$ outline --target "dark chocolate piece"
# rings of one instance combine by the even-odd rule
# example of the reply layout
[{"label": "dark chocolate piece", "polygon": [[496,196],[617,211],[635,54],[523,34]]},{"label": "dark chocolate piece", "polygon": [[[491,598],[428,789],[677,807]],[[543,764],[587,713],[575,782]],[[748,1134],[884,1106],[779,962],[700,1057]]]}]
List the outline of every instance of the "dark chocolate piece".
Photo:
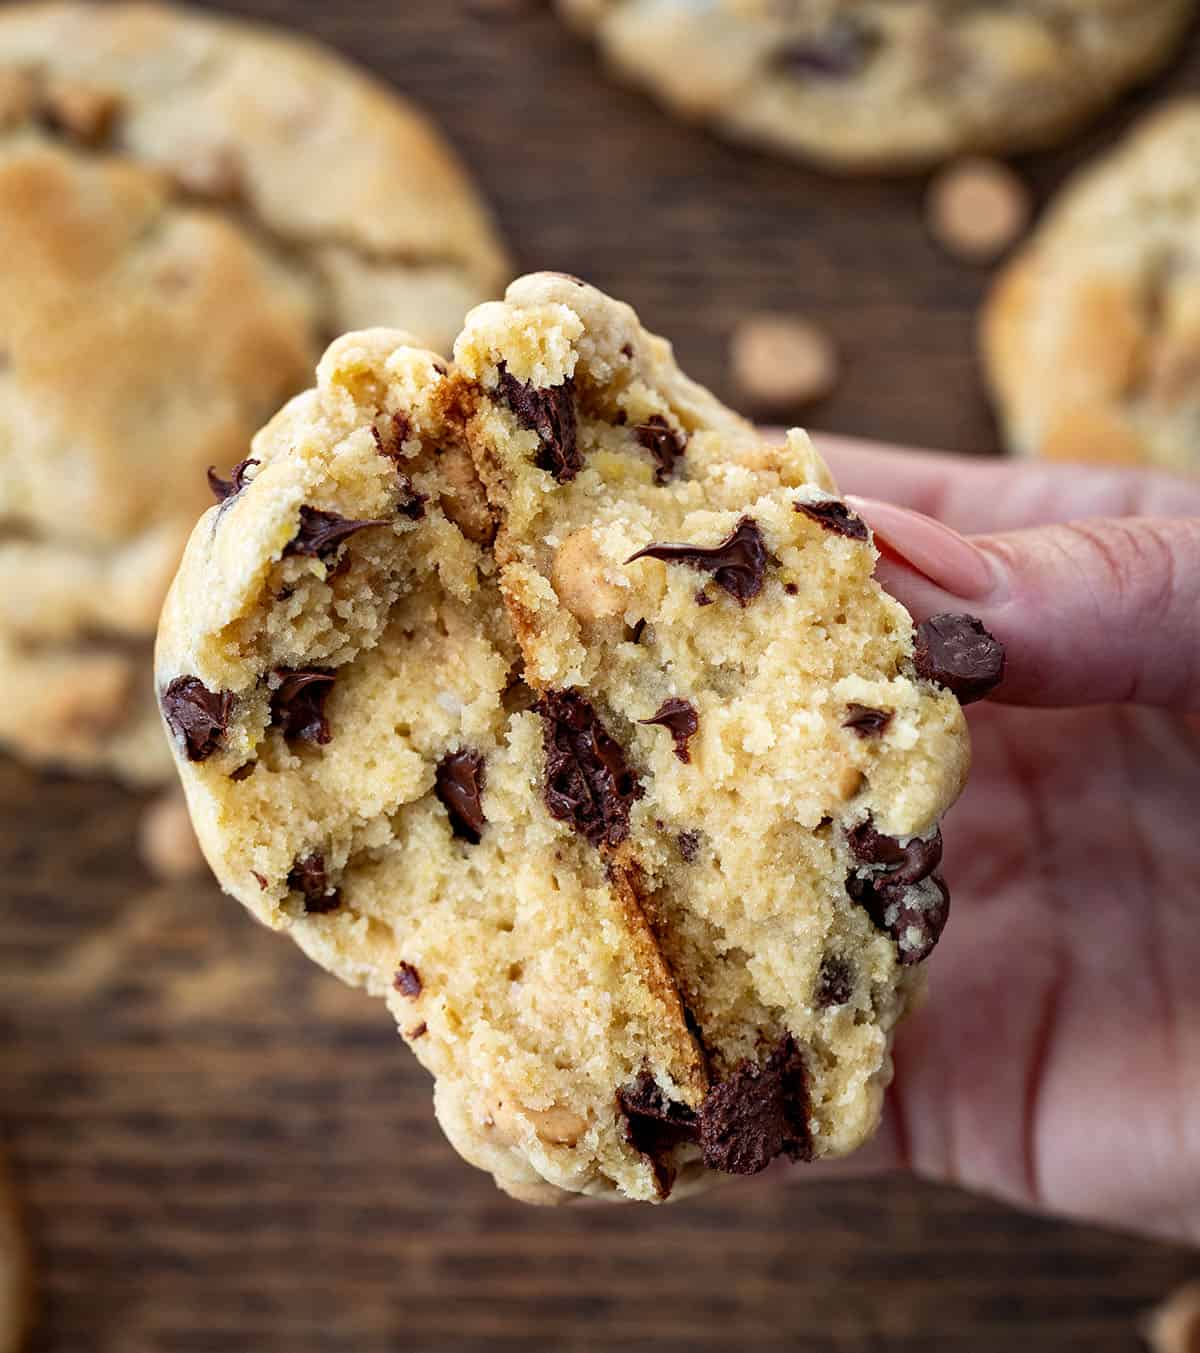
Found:
[{"label": "dark chocolate piece", "polygon": [[686,434],[674,430],[663,416],[655,414],[634,429],[634,434],[641,446],[650,451],[655,461],[655,482],[664,485],[673,476],[676,460],[684,454],[688,439]]},{"label": "dark chocolate piece", "polygon": [[572,822],[573,828],[594,845],[617,845],[628,836],[631,805],[643,792],[635,773],[628,766],[622,749],[607,732],[590,702],[576,691],[551,691],[545,693],[537,707],[542,719],[546,765],[545,802],[553,818]]},{"label": "dark chocolate piece", "polygon": [[977,618],[965,614],[941,613],[922,622],[916,629],[914,660],[917,673],[923,678],[945,686],[965,705],[983,698],[1002,681],[1005,667],[1005,647],[990,634]]},{"label": "dark chocolate piece", "polygon": [[256,759],[251,759],[229,773],[229,778],[236,782],[241,782],[248,778],[253,774],[257,764]]},{"label": "dark chocolate piece", "polygon": [[407,998],[416,998],[422,993],[423,985],[419,972],[416,967],[402,960],[395,973],[393,985],[395,989]]},{"label": "dark chocolate piece", "polygon": [[253,458],[245,458],[232,468],[230,480],[223,480],[217,475],[213,466],[208,467],[207,478],[210,489],[218,502],[224,502],[241,492],[245,485],[247,472],[250,467],[259,465],[260,461]]},{"label": "dark chocolate piece", "polygon": [[695,595],[695,601],[698,606],[705,607],[714,604],[714,599],[704,590],[700,588]]},{"label": "dark chocolate piece", "polygon": [[336,678],[334,669],[322,667],[303,669],[276,668],[271,676],[270,716],[271,725],[280,729],[285,739],[299,739],[318,745],[325,745],[331,740],[331,732],[324,711],[324,705]]},{"label": "dark chocolate piece", "polygon": [[701,843],[701,836],[699,832],[694,830],[680,832],[678,836],[678,845],[681,856],[686,863],[693,863],[698,855]]},{"label": "dark chocolate piece", "polygon": [[847,841],[856,859],[867,864],[884,866],[888,869],[885,878],[891,883],[907,884],[917,882],[931,874],[941,862],[943,844],[940,829],[936,829],[931,838],[912,837],[904,846],[897,839],[878,832],[869,818],[847,833]]},{"label": "dark chocolate piece", "polygon": [[762,534],[756,522],[751,517],[743,517],[729,537],[714,548],[682,544],[650,544],[625,560],[626,565],[644,557],[682,563],[699,570],[711,573],[715,581],[744,607],[761,592],[768,555]]},{"label": "dark chocolate piece", "polygon": [[894,711],[877,709],[857,703],[850,703],[847,707],[847,717],[841,726],[852,730],[863,738],[881,736],[888,728],[894,717]]},{"label": "dark chocolate piece", "polygon": [[831,532],[853,540],[866,541],[869,535],[866,524],[843,503],[836,500],[821,501],[798,503],[794,503],[795,510],[807,516]]},{"label": "dark chocolate piece", "polygon": [[790,43],[777,51],[773,60],[777,67],[801,77],[835,80],[848,78],[862,69],[879,45],[880,36],[874,29],[849,16],[841,16],[832,20],[820,35]]},{"label": "dark chocolate piece", "polygon": [[556,387],[536,388],[530,383],[522,383],[508,372],[504,363],[500,363],[497,394],[510,409],[521,426],[536,432],[540,443],[536,464],[562,483],[572,480],[583,467],[583,457],[577,445],[577,425],[573,379],[569,378]]},{"label": "dark chocolate piece", "polygon": [[367,527],[388,524],[384,519],[348,519],[336,513],[315,509],[305,505],[299,508],[299,525],[296,535],[284,548],[283,557],[295,555],[313,557],[327,562],[348,537]]},{"label": "dark chocolate piece", "polygon": [[940,830],[927,840],[913,837],[906,845],[877,831],[868,819],[847,834],[847,842],[856,859],[868,865],[881,867],[878,872],[849,874],[845,885],[849,896],[866,910],[876,927],[890,935],[897,944],[902,965],[923,961],[936,945],[949,916],[950,896],[943,879],[936,872],[942,858],[942,840]]},{"label": "dark chocolate piece", "polygon": [[817,1008],[825,1008],[845,1004],[853,993],[855,982],[855,974],[854,969],[847,959],[839,955],[827,955],[821,963],[814,999]]},{"label": "dark chocolate piece", "polygon": [[700,1129],[695,1112],[683,1104],[670,1101],[648,1071],[642,1071],[633,1085],[621,1087],[617,1092],[618,1105],[624,1117],[626,1138],[632,1147],[646,1157],[654,1173],[659,1194],[665,1199],[669,1194],[676,1174],[669,1158],[672,1152],[681,1143],[698,1141]]},{"label": "dark chocolate piece", "polygon": [[314,853],[302,859],[297,859],[289,872],[287,880],[289,888],[302,894],[305,912],[309,914],[321,914],[336,910],[341,904],[341,888],[328,886],[324,853]]},{"label": "dark chocolate piece", "polygon": [[700,1106],[700,1140],[706,1165],[732,1174],[757,1174],[782,1153],[794,1160],[811,1160],[811,1139],[808,1124],[808,1096],[806,1071],[802,1053],[790,1034],[784,1036],[764,1062],[757,1064],[744,1059],[727,1079],[711,1089]]},{"label": "dark chocolate piece", "polygon": [[481,794],[485,783],[483,754],[471,749],[460,749],[444,755],[435,772],[435,794],[447,810],[453,834],[474,844],[478,844],[486,819],[481,806]]},{"label": "dark chocolate piece", "polygon": [[195,676],[181,676],[172,680],[161,694],[161,705],[165,719],[174,734],[182,740],[189,761],[203,762],[222,745],[234,704],[232,693],[211,691]]},{"label": "dark chocolate piece", "polygon": [[684,763],[690,763],[689,740],[698,730],[698,715],[693,705],[684,698],[672,698],[663,702],[653,716],[639,721],[642,725],[657,725],[667,728],[675,742],[675,755]]}]

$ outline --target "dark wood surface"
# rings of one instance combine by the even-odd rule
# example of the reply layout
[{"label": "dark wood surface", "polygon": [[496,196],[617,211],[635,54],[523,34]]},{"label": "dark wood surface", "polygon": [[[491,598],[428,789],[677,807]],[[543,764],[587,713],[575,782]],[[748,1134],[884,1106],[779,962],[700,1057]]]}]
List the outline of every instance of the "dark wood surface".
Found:
[{"label": "dark wood surface", "polygon": [[[142,801],[105,785],[38,776],[0,760],[0,1123],[28,1202],[44,1292],[39,1353],[380,1353],[384,1350],[808,1349],[818,1353],[985,1353],[1136,1350],[1138,1312],[1200,1266],[1194,1253],[1014,1213],[995,1204],[905,1180],[861,1183],[757,1181],[672,1209],[573,1208],[546,1213],[512,1204],[456,1158],[432,1122],[428,1081],[398,1041],[384,1012],[314,969],[294,948],[259,929],[208,881],[170,887],[151,882],[131,846]],[[922,180],[841,182],[723,144],[669,120],[640,96],[604,80],[587,48],[536,7],[522,17],[478,20],[452,0],[248,0],[236,9],[305,27],[337,44],[421,99],[449,128],[492,197],[521,264],[573,270],[635,303],[648,323],[673,337],[686,368],[733,400],[724,354],[731,323],[752,308],[799,309],[827,323],[846,353],[842,384],[809,420],[819,427],[933,446],[992,451],[996,440],[974,369],[971,329],[986,275],[946,259],[927,240],[921,219]],[[1131,99],[1073,147],[1022,164],[1042,199],[1073,163],[1112,139],[1151,95]],[[1155,91],[1197,87],[1200,41]]]}]

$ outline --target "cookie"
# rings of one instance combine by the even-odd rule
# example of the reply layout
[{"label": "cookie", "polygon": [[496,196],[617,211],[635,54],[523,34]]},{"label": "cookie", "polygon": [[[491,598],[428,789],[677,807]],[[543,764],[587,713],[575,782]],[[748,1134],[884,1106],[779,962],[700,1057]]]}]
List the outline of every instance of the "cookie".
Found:
[{"label": "cookie", "polygon": [[998,675],[998,653],[960,617],[920,627],[873,581],[874,546],[801,432],[776,447],[678,371],[666,342],[644,332],[631,310],[571,278],[538,274],[469,315],[452,367],[385,330],[343,337],[323,357],[316,389],[296,399],[256,438],[240,490],[198,523],[164,610],[157,650],[157,692],[200,840],[221,885],[332,972],[384,998],[410,1047],[435,1078],[435,1112],[455,1147],[517,1197],[544,1202],[585,1194],[657,1201],[681,1196],[724,1173],[753,1174],[779,1156],[808,1160],[850,1152],[873,1131],[890,1071],[889,1043],[947,915],[938,821],[964,782],[969,748],[955,687],[975,697]]},{"label": "cookie", "polygon": [[402,321],[432,344],[449,347],[466,308],[499,288],[505,264],[486,217],[453,155],[424,119],[388,90],[322,48],[278,33],[197,13],[145,5],[5,6],[0,21],[0,565],[6,584],[0,604],[0,743],[34,760],[151,782],[171,773],[147,672],[156,616],[192,525],[207,502],[206,466],[225,478],[257,428],[307,379],[331,335],[372,321]]},{"label": "cookie", "polygon": [[1176,471],[1200,471],[1200,454],[1195,433],[1200,411],[1200,99],[1180,99],[1153,113],[1118,147],[1068,184],[1033,238],[1003,272],[989,295],[980,324],[983,362],[1009,446],[1017,453],[1056,460],[1158,465]]},{"label": "cookie", "polygon": [[23,1346],[30,1322],[32,1306],[32,1281],[28,1251],[20,1212],[4,1165],[0,1161],[0,1353],[16,1353]]},{"label": "cookie", "polygon": [[1045,146],[1061,139],[1128,87],[1149,75],[1171,53],[1194,9],[1190,0],[1044,0],[995,5],[956,0],[700,0],[557,0],[566,19],[593,35],[609,64],[675,110],[735,137],[845,172],[910,170],[966,152],[1007,152]]}]

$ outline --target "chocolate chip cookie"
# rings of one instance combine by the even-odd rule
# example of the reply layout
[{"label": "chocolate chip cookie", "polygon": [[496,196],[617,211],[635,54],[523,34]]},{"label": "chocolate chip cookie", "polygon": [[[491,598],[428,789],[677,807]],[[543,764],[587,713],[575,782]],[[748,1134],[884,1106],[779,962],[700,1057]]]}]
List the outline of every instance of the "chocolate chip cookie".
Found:
[{"label": "chocolate chip cookie", "polygon": [[1130,85],[1147,76],[1169,55],[1193,11],[1191,0],[1044,0],[1022,3],[970,0],[635,0],[558,0],[559,8],[570,21],[593,35],[610,64],[676,110],[731,135],[844,171],[906,170],[970,151],[1009,151],[1047,145],[1063,137]]},{"label": "chocolate chip cookie", "polygon": [[40,762],[111,771],[133,781],[155,780],[171,770],[146,672],[158,610],[190,529],[208,497],[203,471],[211,464],[224,476],[255,431],[288,395],[302,389],[324,344],[347,327],[399,321],[447,350],[466,308],[499,288],[505,265],[489,224],[452,153],[424,120],[395,95],[322,48],[275,32],[185,11],[143,5],[7,5],[0,15],[0,571],[6,581],[0,606],[0,743]]},{"label": "chocolate chip cookie", "polygon": [[164,610],[157,652],[157,689],[199,837],[221,885],[332,971],[384,998],[411,1048],[435,1077],[435,1111],[455,1147],[517,1197],[551,1202],[582,1193],[662,1201],[726,1173],[753,1174],[779,1156],[804,1160],[850,1152],[873,1131],[890,1071],[889,1042],[947,917],[938,822],[965,778],[969,750],[959,700],[979,697],[1002,673],[999,647],[967,616],[920,627],[874,583],[870,531],[841,500],[803,433],[775,446],[678,371],[666,342],[643,331],[631,309],[566,276],[540,274],[470,314],[450,365],[383,330],[341,338],[322,359],[316,389],[292,401],[256,439],[228,497],[199,521]]},{"label": "chocolate chip cookie", "polygon": [[1011,448],[1019,453],[1057,459],[1157,465],[1177,471],[1200,471],[1196,431],[1200,414],[1200,99],[1180,99],[1153,113],[1116,150],[1089,167],[1065,188],[1036,235],[1002,274],[985,307],[981,330],[984,365]]}]

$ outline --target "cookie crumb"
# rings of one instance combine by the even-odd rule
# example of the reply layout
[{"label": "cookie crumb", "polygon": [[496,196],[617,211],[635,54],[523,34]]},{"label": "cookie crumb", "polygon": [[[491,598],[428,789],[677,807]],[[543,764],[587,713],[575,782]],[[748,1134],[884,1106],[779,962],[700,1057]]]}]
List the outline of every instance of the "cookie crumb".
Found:
[{"label": "cookie crumb", "polygon": [[139,827],[139,853],[145,867],[158,879],[169,882],[195,876],[204,870],[205,862],[190,821],[185,798],[180,790],[172,789],[159,796],[144,810]]},{"label": "cookie crumb", "polygon": [[1145,1341],[1153,1353],[1200,1353],[1200,1279],[1178,1289],[1146,1317],[1142,1328]]},{"label": "cookie crumb", "polygon": [[798,316],[760,314],[747,317],[736,326],[730,343],[730,360],[736,383],[750,404],[762,410],[787,409],[812,403],[830,393],[836,384],[839,364],[837,350],[830,336],[816,324]]},{"label": "cookie crumb", "polygon": [[1005,252],[1027,228],[1032,212],[1031,194],[1025,184],[1014,171],[1002,162],[983,158],[969,158],[950,165],[934,177],[929,189],[926,206],[928,228],[939,245],[954,257],[976,263],[990,262]]}]

